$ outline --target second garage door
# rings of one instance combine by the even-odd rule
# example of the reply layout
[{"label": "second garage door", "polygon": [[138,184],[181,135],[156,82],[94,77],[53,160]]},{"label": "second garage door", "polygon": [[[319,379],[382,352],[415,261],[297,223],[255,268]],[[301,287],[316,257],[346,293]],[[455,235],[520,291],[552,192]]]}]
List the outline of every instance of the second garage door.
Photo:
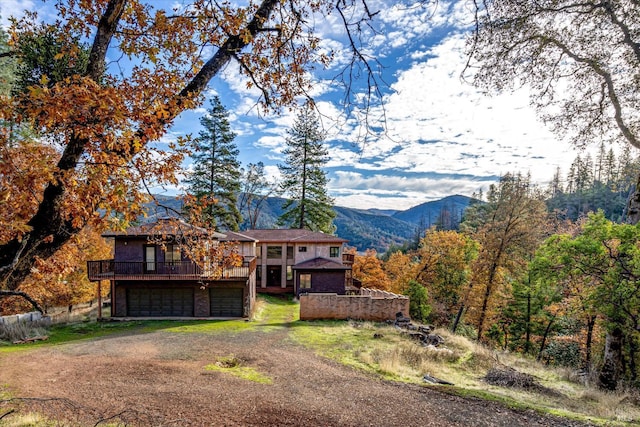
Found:
[{"label": "second garage door", "polygon": [[194,295],[193,288],[131,288],[127,290],[127,315],[133,317],[154,316],[192,317],[194,314]]},{"label": "second garage door", "polygon": [[243,288],[210,288],[210,315],[213,317],[243,317]]}]

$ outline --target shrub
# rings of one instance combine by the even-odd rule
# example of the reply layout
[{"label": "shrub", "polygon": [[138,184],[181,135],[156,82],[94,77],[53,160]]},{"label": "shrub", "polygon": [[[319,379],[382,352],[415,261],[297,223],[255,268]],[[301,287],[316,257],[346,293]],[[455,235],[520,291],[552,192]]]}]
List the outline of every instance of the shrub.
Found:
[{"label": "shrub", "polygon": [[431,312],[431,308],[428,302],[428,294],[426,288],[419,283],[413,280],[408,283],[408,287],[404,294],[410,298],[410,317],[416,321],[421,322],[425,322]]}]

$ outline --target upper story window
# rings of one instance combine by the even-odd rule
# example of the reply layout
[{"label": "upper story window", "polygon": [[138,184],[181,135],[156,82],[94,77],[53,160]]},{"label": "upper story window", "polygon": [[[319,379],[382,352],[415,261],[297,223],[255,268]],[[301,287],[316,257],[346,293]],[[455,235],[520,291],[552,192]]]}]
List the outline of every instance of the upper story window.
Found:
[{"label": "upper story window", "polygon": [[340,255],[340,247],[330,247],[330,257],[335,258],[339,257]]},{"label": "upper story window", "polygon": [[299,246],[298,249],[299,252],[307,252],[307,247],[305,246]]},{"label": "upper story window", "polygon": [[166,245],[165,256],[165,262],[174,263],[180,262],[181,260],[181,254],[180,247],[177,245]]},{"label": "upper story window", "polygon": [[293,248],[294,250],[293,246],[287,246],[287,259],[293,259],[294,256],[293,255],[294,253]]},{"label": "upper story window", "polygon": [[282,247],[280,246],[267,246],[267,258],[270,259],[278,259],[282,258]]},{"label": "upper story window", "polygon": [[257,246],[256,249],[256,255],[258,259],[262,258],[262,246]]}]

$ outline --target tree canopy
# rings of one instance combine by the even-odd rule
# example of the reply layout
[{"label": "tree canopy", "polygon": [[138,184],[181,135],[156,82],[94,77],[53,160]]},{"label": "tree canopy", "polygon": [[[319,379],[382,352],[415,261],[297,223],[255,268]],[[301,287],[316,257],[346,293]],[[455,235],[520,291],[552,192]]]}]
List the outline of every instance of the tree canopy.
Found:
[{"label": "tree canopy", "polygon": [[194,162],[194,170],[190,173],[186,182],[189,184],[189,193],[195,197],[195,203],[200,205],[200,219],[199,223],[206,224],[211,228],[218,226],[223,229],[237,231],[242,218],[237,205],[238,197],[241,187],[240,177],[241,175],[240,164],[237,158],[239,151],[234,141],[236,134],[232,132],[228,118],[229,114],[220,101],[219,96],[214,96],[207,116],[202,117],[200,121],[204,129],[200,131],[198,137],[194,140],[192,157]]},{"label": "tree canopy", "polygon": [[333,209],[333,199],[327,194],[327,180],[326,173],[323,169],[328,160],[328,150],[323,146],[324,137],[318,117],[313,105],[308,102],[300,111],[292,128],[288,131],[287,146],[284,152],[286,158],[284,164],[278,165],[282,175],[281,189],[288,199],[283,206],[284,211],[279,220],[280,224],[296,228],[320,231],[331,234],[336,230],[333,221],[336,215]]},{"label": "tree canopy", "polygon": [[[258,88],[262,107],[273,110],[294,104],[299,96],[307,96],[311,83],[309,71],[314,67],[328,64],[332,54],[321,48],[311,17],[316,14],[338,13],[351,42],[352,55],[346,70],[362,69],[371,78],[375,69],[366,65],[367,57],[358,54],[361,44],[355,33],[375,16],[363,0],[333,3],[328,1],[270,0],[250,1],[240,6],[199,0],[172,10],[161,9],[156,3],[133,0],[96,0],[79,2],[55,2],[57,13],[53,23],[40,24],[34,12],[13,25],[9,32],[11,52],[21,66],[28,66],[26,50],[19,49],[29,40],[45,40],[53,51],[42,60],[55,71],[57,60],[72,66],[59,73],[44,71],[24,89],[0,96],[0,149],[3,155],[0,206],[0,287],[13,290],[28,276],[36,260],[49,258],[87,224],[101,229],[106,225],[122,227],[142,214],[142,205],[150,198],[144,190],[153,184],[177,184],[176,172],[185,154],[185,141],[181,140],[164,146],[152,143],[165,134],[179,114],[201,104],[206,86],[228,63],[235,62],[248,87]],[[30,128],[37,136],[37,144],[15,140],[15,127]],[[11,162],[22,150],[32,157],[27,167]],[[367,100],[379,93],[374,87]]]}]

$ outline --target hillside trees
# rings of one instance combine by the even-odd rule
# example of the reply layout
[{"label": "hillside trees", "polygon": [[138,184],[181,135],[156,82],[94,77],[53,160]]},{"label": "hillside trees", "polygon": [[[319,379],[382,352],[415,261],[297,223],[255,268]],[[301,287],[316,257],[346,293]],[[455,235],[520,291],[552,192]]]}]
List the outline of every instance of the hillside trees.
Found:
[{"label": "hillside trees", "polygon": [[624,218],[627,200],[629,195],[633,190],[635,178],[640,171],[640,162],[638,156],[634,156],[628,146],[617,155],[611,147],[607,150],[602,143],[594,160],[589,154],[576,156],[569,169],[566,177],[562,177],[558,169],[551,182],[547,204],[550,210],[557,210],[560,215],[571,220],[575,221],[591,212],[602,209],[608,219],[619,222]]},{"label": "hillside trees", "polygon": [[306,229],[333,234],[335,227],[332,222],[336,215],[333,209],[333,199],[328,196],[326,172],[322,169],[328,160],[328,151],[323,145],[324,135],[321,129],[321,125],[313,104],[307,103],[301,109],[286,139],[287,147],[284,151],[286,158],[285,163],[278,165],[282,175],[281,189],[288,198],[283,207],[284,211],[278,221],[280,225],[285,225],[293,228]]},{"label": "hillside trees", "polygon": [[[141,188],[153,184],[177,184],[175,173],[185,155],[183,139],[165,145],[151,144],[165,134],[179,114],[200,104],[207,84],[229,63],[235,64],[249,87],[259,90],[262,105],[273,110],[292,104],[298,95],[304,96],[310,84],[308,72],[315,64],[326,65],[331,57],[321,49],[309,17],[314,13],[327,14],[336,10],[350,35],[352,55],[345,70],[360,70],[374,82],[378,79],[364,57],[358,54],[361,47],[356,32],[365,28],[375,15],[363,1],[331,2],[314,2],[262,0],[239,6],[197,0],[171,11],[156,8],[156,3],[133,0],[103,0],[78,2],[56,2],[55,21],[46,27],[60,47],[52,60],[80,63],[84,50],[72,40],[87,40],[88,59],[85,66],[58,80],[43,73],[26,91],[0,96],[0,120],[31,128],[54,154],[39,157],[38,178],[30,187],[3,186],[3,200],[14,200],[25,191],[31,197],[26,206],[20,205],[21,214],[12,216],[12,224],[1,223],[0,230],[12,229],[0,240],[0,287],[14,291],[28,275],[36,261],[48,259],[88,223],[100,230],[108,220],[121,227],[142,213],[142,204],[149,198]],[[42,26],[30,15],[10,29],[15,48],[11,53],[20,60],[20,42],[42,31]],[[0,131],[0,147],[5,151],[13,134],[4,126]],[[379,92],[374,85],[362,99],[364,103],[373,102]],[[26,183],[20,178],[22,171],[12,169],[9,181]]]},{"label": "hillside trees", "polygon": [[236,134],[232,132],[228,118],[229,114],[220,101],[219,96],[214,96],[211,101],[211,106],[206,115],[199,120],[204,128],[193,142],[193,153],[194,169],[189,175],[186,181],[189,185],[188,190],[189,194],[193,195],[201,213],[200,223],[205,224],[210,228],[218,227],[224,230],[238,231],[242,219],[237,203],[241,187],[241,175],[240,164],[237,158],[239,151],[234,141]]},{"label": "hillside trees", "polygon": [[470,266],[477,255],[477,244],[469,237],[454,231],[438,231],[433,227],[425,233],[415,254],[416,259],[413,280],[428,289],[431,305],[433,309],[432,320],[439,324],[447,324],[451,321],[456,309],[462,304],[463,294],[469,283],[471,272]]},{"label": "hillside trees", "polygon": [[[632,0],[574,2],[570,0],[550,0],[534,2],[484,0],[476,3],[476,30],[470,40],[470,67],[476,68],[475,83],[483,87],[495,90],[507,89],[517,83],[531,87],[531,103],[537,108],[545,122],[551,125],[553,130],[579,146],[595,141],[625,142],[636,148],[640,148],[640,117],[637,113],[637,81],[640,71],[640,4]],[[634,194],[629,198],[627,221],[635,225],[640,219],[640,175],[637,176]],[[620,365],[621,352],[606,350],[608,356],[616,355],[617,361],[606,361],[610,365]],[[617,338],[606,340],[619,350]],[[617,383],[613,377],[609,383]]]},{"label": "hillside trees", "polygon": [[[602,212],[590,214],[580,233],[575,237],[557,237],[555,244],[556,267],[551,271],[558,271],[562,277],[574,281],[587,281],[587,287],[581,286],[578,290],[587,311],[604,319],[607,333],[603,366],[599,378],[601,385],[608,389],[616,389],[618,379],[624,372],[631,381],[637,378],[637,358],[638,333],[640,323],[640,249],[637,244],[640,239],[640,225],[616,224],[606,220]],[[606,352],[619,352],[627,355],[623,358]]]},{"label": "hillside trees", "polygon": [[538,245],[542,242],[547,218],[546,206],[540,196],[531,185],[529,177],[508,174],[503,176],[498,184],[490,187],[487,196],[487,203],[470,205],[467,219],[462,225],[463,229],[477,241],[480,247],[478,256],[473,265],[472,290],[470,308],[475,320],[478,340],[482,339],[487,325],[503,299],[498,296],[509,291],[510,282],[522,276],[526,271],[527,264]]}]

